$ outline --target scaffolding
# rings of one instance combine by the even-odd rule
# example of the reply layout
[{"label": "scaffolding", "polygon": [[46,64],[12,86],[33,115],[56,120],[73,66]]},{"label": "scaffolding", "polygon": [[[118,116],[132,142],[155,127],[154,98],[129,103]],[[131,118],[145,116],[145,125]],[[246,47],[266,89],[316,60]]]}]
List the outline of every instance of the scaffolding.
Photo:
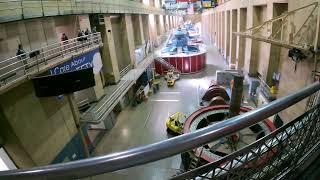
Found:
[{"label": "scaffolding", "polygon": [[[319,30],[320,22],[320,13],[319,2],[315,2],[310,4],[296,9],[291,11],[286,12],[279,16],[264,22],[260,25],[252,27],[242,32],[233,32],[233,34],[246,38],[250,38],[254,40],[260,41],[273,44],[277,46],[283,47],[289,49],[294,49],[300,52],[305,53],[312,54],[314,59],[314,67],[312,73],[312,81],[319,81],[320,70],[318,72],[318,68],[320,57],[320,49],[318,49]],[[311,95],[307,102],[306,110],[310,109],[317,101],[319,97],[319,93]],[[295,18],[300,18],[302,21],[302,23],[298,25],[294,23]],[[273,26],[278,26],[274,28]],[[296,63],[300,61],[299,59]]]}]

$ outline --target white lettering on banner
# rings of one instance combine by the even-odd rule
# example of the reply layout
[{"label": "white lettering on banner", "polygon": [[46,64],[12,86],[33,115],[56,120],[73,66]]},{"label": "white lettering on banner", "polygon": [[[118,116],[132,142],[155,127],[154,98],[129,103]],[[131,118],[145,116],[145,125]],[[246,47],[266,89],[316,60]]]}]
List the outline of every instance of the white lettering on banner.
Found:
[{"label": "white lettering on banner", "polygon": [[92,63],[88,62],[88,63],[82,65],[76,68],[76,70],[78,70],[90,68],[92,67]]},{"label": "white lettering on banner", "polygon": [[81,64],[85,61],[86,57],[82,57],[82,58],[75,60],[74,59],[71,63],[71,66],[72,68],[77,66]]},{"label": "white lettering on banner", "polygon": [[[72,71],[80,70],[90,68],[92,68],[97,65],[96,70],[100,71],[102,65],[102,64],[97,62],[97,58],[99,61],[100,62],[101,60],[100,53],[98,52],[92,52],[85,55],[86,56],[79,57],[70,61],[53,68],[48,71],[51,75],[55,75],[65,73]],[[93,63],[93,59],[95,59],[95,63]]]}]

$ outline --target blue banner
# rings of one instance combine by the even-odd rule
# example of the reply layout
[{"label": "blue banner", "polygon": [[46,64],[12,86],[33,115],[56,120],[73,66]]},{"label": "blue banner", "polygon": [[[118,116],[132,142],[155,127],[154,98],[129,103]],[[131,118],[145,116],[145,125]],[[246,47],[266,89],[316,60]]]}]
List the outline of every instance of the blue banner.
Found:
[{"label": "blue banner", "polygon": [[[99,71],[100,70],[102,65],[101,60],[99,49],[95,49],[80,56],[75,57],[71,60],[57,66],[48,70],[48,73],[51,75],[55,75],[70,72],[79,70],[83,69],[92,68],[96,69]],[[100,67],[95,67],[93,66],[97,65]],[[96,62],[99,61],[98,63]]]}]

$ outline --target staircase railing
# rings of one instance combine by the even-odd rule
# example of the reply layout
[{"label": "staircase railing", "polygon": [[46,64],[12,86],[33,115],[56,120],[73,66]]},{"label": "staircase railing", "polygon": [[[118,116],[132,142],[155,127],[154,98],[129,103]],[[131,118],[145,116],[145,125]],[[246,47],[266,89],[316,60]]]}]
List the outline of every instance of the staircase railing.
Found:
[{"label": "staircase railing", "polygon": [[[94,157],[82,160],[39,167],[28,169],[20,169],[0,172],[0,179],[73,179],[97,175],[115,171],[156,161],[200,147],[245,128],[249,127],[270,117],[289,107],[320,90],[320,83],[316,82],[288,96],[276,100],[259,108],[201,129],[191,133],[185,134],[156,143],[131,149],[126,151]],[[319,144],[320,123],[319,122],[319,104],[311,110],[297,119],[279,129],[258,141],[253,145],[248,146],[217,161],[223,167],[215,166],[209,168],[203,174],[213,172],[214,178],[217,174],[216,169],[222,169],[220,175],[231,178],[245,175],[245,173],[241,174],[242,168],[247,168],[246,172],[250,171],[247,169],[257,168],[253,173],[249,174],[254,180],[260,177],[276,176],[296,168],[291,166],[298,165],[302,158],[311,151],[316,149],[315,145]],[[197,172],[183,177],[192,178],[201,175],[200,167],[190,172]],[[263,165],[266,160],[271,162],[267,165]],[[233,169],[226,173],[228,167]],[[241,163],[246,164],[246,166],[241,166]],[[277,169],[281,165],[283,169]],[[268,173],[275,171],[272,175]],[[291,163],[290,158],[293,158]]]},{"label": "staircase railing", "polygon": [[51,68],[60,64],[72,58],[73,56],[81,54],[93,49],[102,46],[102,42],[100,33],[96,33],[74,38],[69,40],[48,45],[14,57],[8,59],[0,60],[0,90],[9,86],[24,79],[46,71]]},{"label": "staircase railing", "polygon": [[166,67],[170,70],[173,70],[179,73],[181,73],[181,71],[177,69],[175,68],[177,67],[175,67],[168,62],[162,58],[160,57],[156,57],[155,60],[160,63]]}]

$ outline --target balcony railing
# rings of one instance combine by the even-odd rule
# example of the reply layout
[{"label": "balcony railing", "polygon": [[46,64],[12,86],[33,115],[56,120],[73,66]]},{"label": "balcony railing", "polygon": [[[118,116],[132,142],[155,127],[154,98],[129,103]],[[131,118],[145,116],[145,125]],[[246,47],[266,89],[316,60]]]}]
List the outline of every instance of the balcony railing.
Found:
[{"label": "balcony railing", "polygon": [[0,1],[0,22],[5,22],[18,20],[32,18],[50,16],[65,15],[74,14],[97,13],[121,13],[154,14],[164,14],[164,11],[158,8],[143,5],[143,4],[138,2],[126,0],[9,0],[5,1]]},{"label": "balcony railing", "polygon": [[25,53],[5,60],[0,61],[0,90],[4,89],[10,86],[14,83],[19,82],[23,80],[36,75],[40,73],[44,72],[50,68],[55,66],[70,59],[75,55],[80,54],[102,45],[101,37],[100,33],[95,33],[80,37],[79,37],[62,42],[56,43],[37,49]]},{"label": "balcony railing", "polygon": [[[235,133],[240,130],[251,126],[263,121],[267,118],[276,114],[320,90],[320,83],[317,82],[302,89],[297,92],[286,97],[281,98],[254,110],[209,126],[190,133],[184,134],[164,141],[111,154],[70,162],[26,169],[13,170],[0,172],[0,179],[74,179],[102,174],[119,170],[152,162],[192,150],[224,137]],[[214,178],[218,176],[227,179],[235,178],[240,179],[244,178],[257,179],[261,178],[268,179],[284,176],[288,173],[294,173],[296,168],[306,159],[307,155],[314,152],[319,148],[320,118],[320,106],[317,105],[300,117],[274,131],[270,134],[251,144],[235,152],[223,157],[212,164],[202,166],[175,178],[180,179],[200,177],[207,179]]]}]

